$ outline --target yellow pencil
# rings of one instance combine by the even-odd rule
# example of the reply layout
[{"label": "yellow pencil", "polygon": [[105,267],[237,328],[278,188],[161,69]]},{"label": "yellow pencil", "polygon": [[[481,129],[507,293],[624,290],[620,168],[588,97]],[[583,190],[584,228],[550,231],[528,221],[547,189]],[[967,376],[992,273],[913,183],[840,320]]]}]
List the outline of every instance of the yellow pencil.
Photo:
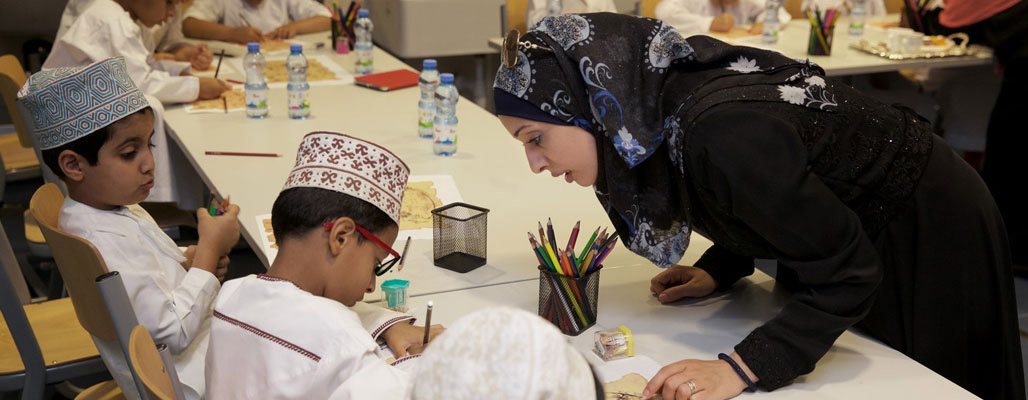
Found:
[{"label": "yellow pencil", "polygon": [[553,263],[554,267],[556,268],[557,272],[563,274],[563,270],[560,263],[555,254],[552,248],[547,241],[544,240],[543,243],[548,255]]}]

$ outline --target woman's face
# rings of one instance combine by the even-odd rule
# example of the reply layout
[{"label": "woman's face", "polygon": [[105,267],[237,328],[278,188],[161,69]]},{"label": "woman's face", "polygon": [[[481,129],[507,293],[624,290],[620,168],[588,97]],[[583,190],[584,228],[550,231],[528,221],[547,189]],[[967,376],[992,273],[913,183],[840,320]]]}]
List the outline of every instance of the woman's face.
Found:
[{"label": "woman's face", "polygon": [[596,142],[592,134],[578,127],[551,124],[510,116],[498,116],[502,123],[514,138],[523,144],[527,160],[532,171],[537,174],[547,170],[553,177],[561,177],[569,183],[574,182],[584,187],[592,186],[596,181],[598,168]]}]

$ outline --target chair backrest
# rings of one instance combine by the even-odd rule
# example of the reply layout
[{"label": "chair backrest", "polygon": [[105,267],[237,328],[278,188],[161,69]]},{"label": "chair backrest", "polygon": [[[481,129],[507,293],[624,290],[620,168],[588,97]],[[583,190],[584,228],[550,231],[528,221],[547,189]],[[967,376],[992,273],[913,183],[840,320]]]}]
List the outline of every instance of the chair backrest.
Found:
[{"label": "chair backrest", "polygon": [[150,398],[165,400],[175,400],[175,385],[156,344],[144,326],[138,324],[132,331],[129,346],[129,357],[136,372],[143,383]]},{"label": "chair backrest", "polygon": [[32,149],[33,145],[29,131],[20,115],[20,113],[16,104],[18,90],[23,86],[27,79],[25,72],[17,58],[13,55],[4,55],[0,57],[0,93],[11,117],[18,135],[21,146]]},{"label": "chair backrest", "polygon": [[639,15],[641,16],[651,18],[656,18],[655,13],[655,9],[662,0],[640,0]]},{"label": "chair backrest", "polygon": [[506,25],[504,29],[504,33],[512,29],[516,29],[523,34],[527,31],[526,22],[526,15],[528,8],[528,2],[531,0],[506,0],[505,11],[506,21]]},{"label": "chair backrest", "polygon": [[30,209],[40,228],[50,248],[69,293],[79,322],[90,334],[106,341],[116,341],[117,337],[110,317],[95,282],[98,277],[108,272],[106,265],[98,252],[93,245],[79,237],[65,233],[58,228],[59,215],[64,198],[59,188],[50,182],[38,188],[30,201]]},{"label": "chair backrest", "polygon": [[7,280],[9,288],[4,286],[0,286],[0,290],[8,291],[15,295],[21,305],[29,304],[31,297],[19,264],[11,246],[5,231],[0,225],[0,264],[2,264],[2,278]]},{"label": "chair backrest", "polygon": [[[11,269],[10,263],[14,258],[6,233],[0,225],[0,252],[4,253],[0,259],[3,265],[3,270],[0,274],[0,309],[8,329],[17,349],[24,367],[25,375],[22,388],[23,392],[42,395],[42,391],[45,380],[45,363],[37,340],[23,307],[23,302],[17,293],[15,282],[19,281],[24,285],[24,279],[19,272],[15,280],[13,274],[6,273]],[[3,328],[0,328],[0,335],[4,335]]]}]

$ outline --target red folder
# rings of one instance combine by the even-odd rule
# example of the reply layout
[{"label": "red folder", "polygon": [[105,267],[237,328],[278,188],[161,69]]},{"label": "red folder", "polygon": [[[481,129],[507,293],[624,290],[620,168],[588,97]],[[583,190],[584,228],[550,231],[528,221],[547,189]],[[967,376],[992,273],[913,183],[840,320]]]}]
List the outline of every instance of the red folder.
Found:
[{"label": "red folder", "polygon": [[401,69],[355,77],[355,84],[384,92],[418,85],[419,74],[411,70]]}]

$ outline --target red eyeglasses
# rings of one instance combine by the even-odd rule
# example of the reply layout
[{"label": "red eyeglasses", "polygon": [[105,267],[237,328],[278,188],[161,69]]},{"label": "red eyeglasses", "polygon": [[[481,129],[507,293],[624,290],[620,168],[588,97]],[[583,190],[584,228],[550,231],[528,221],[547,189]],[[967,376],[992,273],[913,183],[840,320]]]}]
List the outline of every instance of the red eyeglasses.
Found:
[{"label": "red eyeglasses", "polygon": [[[398,270],[402,270],[403,266],[402,262],[405,258],[410,245],[411,237],[407,238],[402,255],[396,251],[372,233],[361,226],[355,223],[355,227],[361,235],[375,243],[386,251],[393,257],[385,259],[379,263],[375,270],[376,276],[381,276],[388,272],[394,265],[400,262]],[[331,221],[323,224],[323,226],[326,230],[331,230],[334,225]]]}]

